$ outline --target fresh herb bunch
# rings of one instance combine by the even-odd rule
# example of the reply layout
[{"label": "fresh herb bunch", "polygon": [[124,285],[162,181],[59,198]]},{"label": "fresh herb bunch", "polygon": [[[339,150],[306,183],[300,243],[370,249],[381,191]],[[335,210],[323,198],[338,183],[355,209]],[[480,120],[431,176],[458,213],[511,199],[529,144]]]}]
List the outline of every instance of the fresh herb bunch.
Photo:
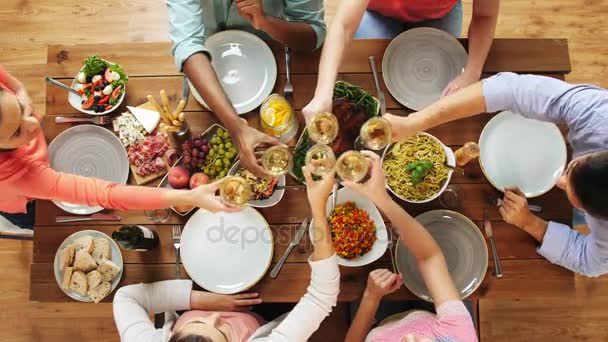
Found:
[{"label": "fresh herb bunch", "polygon": [[110,65],[105,61],[101,59],[94,55],[93,56],[87,57],[84,61],[84,65],[83,72],[86,77],[92,77],[99,74],[103,73],[106,68]]},{"label": "fresh herb bunch", "polygon": [[406,165],[406,169],[411,172],[411,176],[412,184],[415,185],[419,184],[423,180],[427,173],[433,169],[434,165],[432,161],[428,160],[420,160],[415,162],[411,162]]}]

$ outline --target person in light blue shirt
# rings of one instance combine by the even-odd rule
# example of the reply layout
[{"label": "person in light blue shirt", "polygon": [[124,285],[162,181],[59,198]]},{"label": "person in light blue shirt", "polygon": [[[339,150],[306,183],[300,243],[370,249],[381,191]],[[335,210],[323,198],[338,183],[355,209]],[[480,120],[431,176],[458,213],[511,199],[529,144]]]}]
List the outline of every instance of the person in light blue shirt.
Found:
[{"label": "person in light blue shirt", "polygon": [[263,143],[277,145],[278,141],[248,126],[238,118],[234,108],[225,94],[210,63],[210,55],[205,45],[206,39],[216,32],[233,29],[251,32],[265,39],[273,39],[295,50],[304,50],[311,51],[321,46],[325,38],[326,28],[324,21],[324,7],[323,0],[167,0],[170,23],[170,36],[173,43],[172,51],[177,68],[186,75],[211,110],[229,131],[240,154],[240,161],[251,171],[260,176],[266,175],[265,170],[258,165],[254,152],[256,146]]},{"label": "person in light blue shirt", "polygon": [[394,139],[398,140],[443,123],[485,112],[508,110],[536,120],[566,124],[568,128],[568,139],[573,151],[573,156],[556,185],[565,191],[572,206],[584,212],[587,223],[591,231],[590,235],[584,235],[561,223],[545,221],[529,212],[526,199],[520,192],[514,189],[505,191],[504,204],[499,210],[504,220],[527,232],[541,244],[537,251],[551,262],[587,276],[597,276],[608,273],[608,90],[591,85],[571,84],[555,79],[541,76],[502,73],[474,84],[450,96],[443,98],[426,108],[407,117],[399,117],[385,114],[393,126]]}]

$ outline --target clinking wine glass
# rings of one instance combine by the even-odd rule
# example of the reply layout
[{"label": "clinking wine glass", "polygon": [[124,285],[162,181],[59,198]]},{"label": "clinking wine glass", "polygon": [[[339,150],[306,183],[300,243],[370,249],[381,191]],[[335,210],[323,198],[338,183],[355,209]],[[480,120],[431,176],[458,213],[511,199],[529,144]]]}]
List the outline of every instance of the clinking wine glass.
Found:
[{"label": "clinking wine glass", "polygon": [[337,159],[336,164],[336,171],[338,175],[342,180],[346,180],[354,182],[359,182],[367,176],[369,167],[367,159],[363,153],[356,151],[351,150],[345,152]]},{"label": "clinking wine glass", "polygon": [[332,113],[326,112],[322,112],[314,115],[311,121],[308,125],[307,128],[310,139],[319,144],[328,144],[332,142],[337,136],[339,132],[339,124],[337,119]]},{"label": "clinking wine glass", "polygon": [[251,197],[251,189],[248,183],[244,178],[236,176],[228,176],[223,179],[220,188],[220,197],[225,204],[237,206],[245,206],[248,202]]},{"label": "clinking wine glass", "polygon": [[283,146],[274,146],[267,149],[262,156],[261,163],[263,167],[271,176],[276,177],[286,174],[291,166],[292,155],[287,147]]},{"label": "clinking wine glass", "polygon": [[307,151],[305,159],[305,164],[310,170],[312,174],[321,177],[330,172],[333,168],[336,162],[335,155],[333,151],[329,146],[322,144],[315,144]]},{"label": "clinking wine glass", "polygon": [[373,117],[366,121],[360,129],[360,142],[366,147],[371,150],[377,151],[383,149],[391,143],[391,138],[392,130],[390,122],[386,119],[382,117]]}]

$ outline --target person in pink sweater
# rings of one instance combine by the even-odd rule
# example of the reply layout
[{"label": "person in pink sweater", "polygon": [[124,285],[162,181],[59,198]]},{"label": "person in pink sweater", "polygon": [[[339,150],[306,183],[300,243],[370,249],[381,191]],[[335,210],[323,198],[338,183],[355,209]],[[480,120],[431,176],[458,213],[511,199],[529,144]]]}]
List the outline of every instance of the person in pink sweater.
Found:
[{"label": "person in pink sweater", "polygon": [[403,282],[401,276],[384,269],[373,270],[369,275],[367,286],[356,314],[345,338],[345,342],[378,342],[401,341],[412,342],[416,341],[477,342],[477,337],[473,321],[452,280],[443,253],[429,232],[396,203],[385,190],[385,180],[379,156],[369,151],[363,151],[372,160],[371,178],[364,184],[345,181],[344,186],[370,199],[386,216],[399,234],[401,240],[416,259],[418,268],[435,306],[436,314],[422,310],[406,312],[390,316],[380,323],[379,326],[370,331],[377,310],[383,297],[399,289]]},{"label": "person in pink sweater", "polygon": [[48,149],[41,127],[39,119],[33,112],[32,102],[23,84],[7,72],[4,68],[0,65],[0,190],[0,212],[11,213],[25,213],[27,202],[33,199],[46,199],[122,210],[135,209],[155,209],[173,206],[188,206],[199,207],[212,211],[236,211],[240,209],[224,205],[215,194],[219,184],[215,183],[199,187],[194,190],[174,190],[121,185],[99,179],[78,176],[55,171],[49,165]]}]

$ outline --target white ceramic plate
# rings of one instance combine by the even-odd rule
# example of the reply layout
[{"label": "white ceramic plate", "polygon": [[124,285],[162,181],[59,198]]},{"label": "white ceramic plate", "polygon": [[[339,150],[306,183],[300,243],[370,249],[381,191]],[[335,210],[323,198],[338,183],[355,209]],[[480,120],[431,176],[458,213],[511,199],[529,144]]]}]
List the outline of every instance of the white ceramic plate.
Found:
[{"label": "white ceramic plate", "polygon": [[[88,177],[94,177],[126,185],[129,173],[129,163],[126,151],[118,137],[108,130],[97,125],[80,125],[69,128],[56,137],[49,146],[49,157],[51,167],[58,171]],[[90,207],[80,204],[74,204],[58,201],[52,201],[59,207],[69,213],[80,215],[88,215],[103,210],[103,207]]]},{"label": "white ceramic plate", "polygon": [[[454,170],[449,170],[447,179],[441,189],[434,195],[428,199],[419,201],[409,200],[403,197],[399,194],[394,191],[390,187],[387,182],[386,186],[389,191],[402,200],[406,202],[413,203],[426,203],[431,201],[435,199],[441,195],[445,191],[450,181]],[[454,152],[449,147],[445,145],[438,139],[432,135],[425,132],[421,132],[418,134],[423,134],[430,137],[443,147],[446,154],[446,160],[448,165],[455,166],[455,159]],[[389,150],[393,147],[394,143],[387,146],[384,151],[382,155],[382,162],[384,162],[384,159]]]},{"label": "white ceramic plate", "polygon": [[201,209],[197,211],[190,217],[183,230],[180,249],[182,262],[189,276],[200,286],[209,291],[222,294],[232,294],[246,290],[255,285],[265,274],[272,259],[274,246],[272,233],[268,224],[261,214],[251,207],[245,207],[242,211],[235,213],[211,213]]},{"label": "white ceramic plate", "polygon": [[[349,201],[354,202],[359,209],[365,210],[376,225],[376,236],[377,238],[370,251],[359,257],[352,259],[347,259],[339,258],[338,260],[339,265],[351,267],[357,267],[369,264],[380,258],[385,252],[388,246],[388,235],[386,226],[380,213],[374,204],[366,198],[346,188],[341,188],[338,192],[337,205],[343,204]],[[331,215],[331,196],[326,203],[326,213],[328,217]],[[310,228],[309,231],[311,241],[314,241],[314,229]],[[313,222],[310,227],[314,227]]]},{"label": "white ceramic plate", "polygon": [[111,261],[117,265],[121,270],[118,274],[111,282],[112,287],[110,293],[114,291],[118,285],[121,279],[123,271],[123,259],[119,248],[112,238],[101,232],[93,230],[83,230],[75,233],[66,238],[59,247],[54,258],[54,274],[58,285],[66,295],[78,301],[85,302],[93,302],[89,296],[83,296],[77,292],[69,289],[65,289],[62,287],[63,277],[63,273],[59,267],[59,252],[79,238],[85,236],[90,236],[95,239],[102,238],[106,239],[110,242],[111,252]]},{"label": "white ceramic plate", "polygon": [[517,186],[528,198],[539,196],[549,191],[555,184],[564,171],[567,160],[566,144],[558,127],[554,124],[526,118],[523,116],[506,111],[496,115],[487,123],[482,132],[479,139],[480,153],[479,159],[484,173],[489,182],[502,192],[505,188]]},{"label": "white ceramic plate", "polygon": [[[123,86],[124,90],[119,98],[117,103],[110,109],[106,111],[97,113],[95,111],[82,109],[82,101],[87,99],[68,91],[68,101],[73,108],[83,113],[91,115],[105,115],[111,113],[119,107],[123,101],[126,94],[126,82]],[[78,82],[76,78],[77,78],[78,74],[84,69],[84,64],[76,75],[70,87],[74,89]],[[111,62],[104,60],[109,63]]]},{"label": "white ceramic plate", "polygon": [[[275,190],[269,198],[261,200],[252,200],[247,203],[251,206],[261,208],[271,207],[277,204],[281,200],[285,193],[285,189],[281,189],[279,190]],[[238,159],[231,168],[228,173],[228,175],[233,175],[239,170],[240,166],[240,162]],[[278,177],[276,186],[285,186],[286,182],[285,175]]]},{"label": "white ceramic plate", "polygon": [[[266,43],[258,37],[250,33],[236,30],[229,30],[215,33],[207,39],[205,45],[209,50],[212,57],[212,63],[219,81],[238,114],[248,113],[261,105],[266,98],[272,93],[277,77],[277,70],[276,61],[272,52]],[[192,94],[200,104],[207,108],[208,106],[190,82],[190,87]]]},{"label": "white ceramic plate", "polygon": [[461,74],[467,60],[467,53],[461,43],[454,37],[448,33],[438,29],[427,27],[421,27],[408,30],[402,33],[391,41],[385,52],[382,63],[383,75],[387,88],[396,100],[405,106],[414,110],[421,110],[439,99],[442,92],[449,82]]},{"label": "white ceramic plate", "polygon": [[[441,249],[445,257],[451,277],[457,289],[461,294],[461,298],[465,298],[475,291],[484,279],[488,265],[488,252],[485,240],[479,229],[470,219],[459,213],[447,210],[433,210],[417,216],[416,220],[426,228],[433,237]],[[399,272],[403,275],[404,283],[409,290],[422,299],[431,302],[433,301],[418,269],[416,260],[400,239],[395,250],[395,258]]]}]

